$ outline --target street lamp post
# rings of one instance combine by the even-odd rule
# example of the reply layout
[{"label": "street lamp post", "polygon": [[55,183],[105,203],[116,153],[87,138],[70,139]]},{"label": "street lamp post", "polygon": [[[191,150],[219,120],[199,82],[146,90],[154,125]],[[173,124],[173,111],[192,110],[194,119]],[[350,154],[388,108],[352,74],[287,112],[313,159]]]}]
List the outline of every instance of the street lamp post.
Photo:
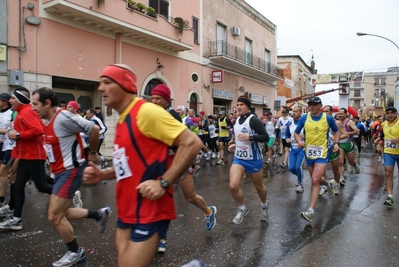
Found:
[{"label": "street lamp post", "polygon": [[385,37],[373,34],[364,33],[360,32],[355,33],[359,36],[372,36],[384,39],[390,42],[396,46],[396,48],[398,48],[399,50],[399,46],[396,43],[389,39]]},{"label": "street lamp post", "polygon": [[[372,36],[384,39],[390,42],[394,45],[399,49],[399,47],[396,43],[389,39],[385,37],[378,35],[366,33],[360,32],[356,32],[357,36]],[[394,105],[397,109],[399,105],[399,101],[397,104],[397,100],[399,99],[399,90],[396,90],[395,88],[394,94],[395,96],[394,101]],[[386,97],[384,97],[384,101],[386,101]]]}]

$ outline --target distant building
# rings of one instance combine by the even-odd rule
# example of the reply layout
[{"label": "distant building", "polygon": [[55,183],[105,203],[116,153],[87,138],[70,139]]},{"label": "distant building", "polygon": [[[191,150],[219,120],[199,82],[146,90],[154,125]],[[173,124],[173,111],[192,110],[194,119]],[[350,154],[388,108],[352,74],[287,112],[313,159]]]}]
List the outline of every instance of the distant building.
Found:
[{"label": "distant building", "polygon": [[[277,57],[277,64],[279,68],[283,70],[284,76],[284,81],[277,81],[277,99],[280,99],[281,106],[285,106],[285,100],[288,99],[298,97],[309,94],[314,93],[314,87],[312,83],[312,76],[315,72],[314,66],[316,66],[312,58],[311,66],[307,65],[302,58],[298,55],[282,55]],[[294,102],[294,106],[298,106],[302,107],[304,112],[306,112],[307,105],[305,100],[301,100]]]}]

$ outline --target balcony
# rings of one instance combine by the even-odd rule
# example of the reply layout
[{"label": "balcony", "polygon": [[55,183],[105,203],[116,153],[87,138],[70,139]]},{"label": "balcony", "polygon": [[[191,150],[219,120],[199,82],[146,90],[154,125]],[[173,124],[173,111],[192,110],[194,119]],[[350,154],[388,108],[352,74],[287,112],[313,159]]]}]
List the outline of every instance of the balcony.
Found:
[{"label": "balcony", "polygon": [[244,75],[249,76],[272,83],[283,79],[283,70],[274,65],[269,62],[267,62],[260,58],[253,55],[238,47],[228,43],[225,41],[213,41],[209,43],[210,47],[210,51],[209,58],[212,63],[219,66],[236,72]]},{"label": "balcony", "polygon": [[194,31],[190,28],[185,29],[183,34],[179,34],[177,29],[170,19],[159,15],[155,18],[138,11],[135,11],[127,7],[127,2],[123,1],[109,3],[99,8],[94,5],[96,1],[90,0],[43,0],[43,8],[45,12],[43,15],[48,19],[69,25],[75,25],[83,27],[90,27],[95,32],[102,31],[106,33],[119,33],[138,42],[147,47],[151,45],[164,49],[176,52],[189,50],[193,50],[193,45]]}]

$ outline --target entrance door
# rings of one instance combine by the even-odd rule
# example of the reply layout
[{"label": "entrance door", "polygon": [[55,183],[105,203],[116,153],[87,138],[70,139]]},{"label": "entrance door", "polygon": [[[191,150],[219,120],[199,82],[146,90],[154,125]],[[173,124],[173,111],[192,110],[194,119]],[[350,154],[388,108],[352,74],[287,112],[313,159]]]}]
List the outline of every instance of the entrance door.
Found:
[{"label": "entrance door", "polygon": [[56,92],[57,98],[58,96],[59,101],[64,101],[67,103],[73,100],[79,103],[82,111],[86,110],[90,108],[94,108],[94,92],[84,91],[71,90],[67,89],[53,88],[54,92]]},{"label": "entrance door", "polygon": [[189,109],[191,109],[195,110],[196,113],[200,112],[199,111],[198,109],[197,111],[198,103],[197,97],[195,93],[194,93],[192,94],[191,94],[190,98]]}]

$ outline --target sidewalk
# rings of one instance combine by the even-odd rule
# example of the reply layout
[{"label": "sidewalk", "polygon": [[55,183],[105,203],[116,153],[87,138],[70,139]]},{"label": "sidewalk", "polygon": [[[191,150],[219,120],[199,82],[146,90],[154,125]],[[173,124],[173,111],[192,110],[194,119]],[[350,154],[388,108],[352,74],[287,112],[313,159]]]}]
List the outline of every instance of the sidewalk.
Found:
[{"label": "sidewalk", "polygon": [[[390,207],[383,205],[387,195],[385,193],[377,200],[367,208],[359,213],[354,215],[343,223],[314,241],[288,256],[280,262],[277,266],[282,267],[297,266],[321,266],[325,267],[334,266],[360,266],[364,267],[385,266],[399,266],[399,256],[397,255],[399,244],[399,228],[398,224],[399,220],[399,214],[397,202],[395,207]],[[398,201],[398,180],[395,174],[393,195],[396,202]]]}]

